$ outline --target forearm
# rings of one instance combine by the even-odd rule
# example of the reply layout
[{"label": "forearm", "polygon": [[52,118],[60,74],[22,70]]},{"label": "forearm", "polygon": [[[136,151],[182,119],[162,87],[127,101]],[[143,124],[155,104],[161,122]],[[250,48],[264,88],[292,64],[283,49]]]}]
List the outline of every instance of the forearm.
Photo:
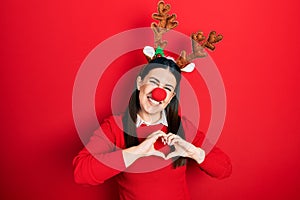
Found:
[{"label": "forearm", "polygon": [[113,152],[94,155],[91,154],[85,149],[80,152],[78,156],[76,156],[73,162],[74,168],[75,166],[74,173],[75,182],[81,184],[85,184],[96,185],[102,183],[106,180],[118,174],[126,169],[123,159],[122,153],[121,149]]},{"label": "forearm", "polygon": [[231,175],[232,171],[232,167],[230,159],[227,155],[218,148],[216,147],[214,147],[208,154],[204,162],[200,164],[200,168],[208,174],[213,177],[215,177],[219,179],[222,179],[227,177]]},{"label": "forearm", "polygon": [[138,147],[135,146],[125,149],[122,150],[123,157],[126,168],[133,164],[135,161],[141,157],[142,157],[140,153],[139,155],[136,150],[136,148]]},{"label": "forearm", "polygon": [[204,161],[205,157],[205,151],[203,149],[196,147],[195,147],[189,157],[193,159],[199,164],[200,164]]}]

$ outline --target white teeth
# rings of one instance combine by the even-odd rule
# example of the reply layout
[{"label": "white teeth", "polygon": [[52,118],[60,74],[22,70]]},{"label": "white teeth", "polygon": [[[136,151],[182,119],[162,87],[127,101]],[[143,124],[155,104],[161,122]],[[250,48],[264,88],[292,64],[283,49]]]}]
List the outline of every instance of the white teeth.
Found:
[{"label": "white teeth", "polygon": [[161,104],[150,97],[149,98],[149,99],[153,104],[157,105]]}]

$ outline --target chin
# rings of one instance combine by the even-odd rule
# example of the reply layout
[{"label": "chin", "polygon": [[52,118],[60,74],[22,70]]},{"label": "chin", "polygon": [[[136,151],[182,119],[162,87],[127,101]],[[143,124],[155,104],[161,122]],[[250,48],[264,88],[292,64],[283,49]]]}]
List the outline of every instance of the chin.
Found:
[{"label": "chin", "polygon": [[154,115],[162,112],[163,109],[154,109],[148,108],[150,109],[143,109],[144,112],[151,115]]},{"label": "chin", "polygon": [[154,115],[162,112],[164,108],[163,108],[161,104],[158,108],[157,106],[155,107],[154,107],[150,105],[146,105],[141,107],[141,111],[151,115]]}]

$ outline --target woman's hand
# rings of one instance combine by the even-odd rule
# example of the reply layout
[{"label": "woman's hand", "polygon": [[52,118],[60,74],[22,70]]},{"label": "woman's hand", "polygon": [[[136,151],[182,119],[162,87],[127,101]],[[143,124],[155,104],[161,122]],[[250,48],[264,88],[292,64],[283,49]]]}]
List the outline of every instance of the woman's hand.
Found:
[{"label": "woman's hand", "polygon": [[160,137],[165,138],[166,138],[167,134],[159,130],[159,131],[154,132],[147,137],[144,141],[137,146],[135,146],[125,149],[122,151],[125,164],[126,167],[130,166],[131,164],[139,158],[141,157],[152,156],[156,156],[161,157],[165,159],[165,154],[159,151],[154,148],[154,144]]},{"label": "woman's hand", "polygon": [[[156,131],[149,135],[142,143],[137,146],[135,146],[125,149],[122,151],[125,164],[127,168],[139,158],[149,156],[156,156],[161,157],[167,160],[168,159],[179,156],[191,158],[195,160],[199,164],[203,162],[205,157],[205,152],[201,149],[186,141],[179,136],[171,133],[167,134],[161,131]],[[171,147],[173,144],[176,150],[170,153],[166,156],[161,152],[154,148],[154,144],[160,137],[164,143],[170,145]]]},{"label": "woman's hand", "polygon": [[205,157],[205,153],[203,149],[197,147],[181,138],[180,136],[170,133],[165,137],[165,143],[171,146],[174,145],[175,149],[176,150],[172,152],[167,155],[166,159],[170,159],[170,158],[179,156],[191,158],[193,159],[199,164],[203,162]]}]

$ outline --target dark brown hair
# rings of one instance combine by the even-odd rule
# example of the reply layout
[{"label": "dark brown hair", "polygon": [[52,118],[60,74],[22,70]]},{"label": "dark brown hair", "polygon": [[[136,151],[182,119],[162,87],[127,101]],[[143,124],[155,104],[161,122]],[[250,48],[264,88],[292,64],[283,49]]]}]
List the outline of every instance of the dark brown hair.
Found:
[{"label": "dark brown hair", "polygon": [[[184,133],[183,129],[181,125],[181,118],[178,114],[179,101],[178,101],[180,89],[181,71],[177,64],[173,61],[169,59],[163,57],[159,57],[152,60],[143,68],[139,74],[142,80],[143,80],[146,75],[153,69],[158,68],[168,69],[174,76],[176,80],[177,86],[176,84],[175,90],[176,96],[174,96],[166,108],[165,108],[168,125],[168,132],[173,132],[171,133],[176,134],[185,139]],[[139,143],[138,139],[136,135],[136,126],[137,114],[141,108],[139,100],[139,92],[136,87],[130,98],[128,107],[124,115],[123,119],[124,134],[125,144],[127,148],[138,145]],[[175,168],[179,166],[182,166],[186,164],[186,158],[182,157],[173,159],[173,167]],[[170,149],[174,150],[174,147]]]}]

